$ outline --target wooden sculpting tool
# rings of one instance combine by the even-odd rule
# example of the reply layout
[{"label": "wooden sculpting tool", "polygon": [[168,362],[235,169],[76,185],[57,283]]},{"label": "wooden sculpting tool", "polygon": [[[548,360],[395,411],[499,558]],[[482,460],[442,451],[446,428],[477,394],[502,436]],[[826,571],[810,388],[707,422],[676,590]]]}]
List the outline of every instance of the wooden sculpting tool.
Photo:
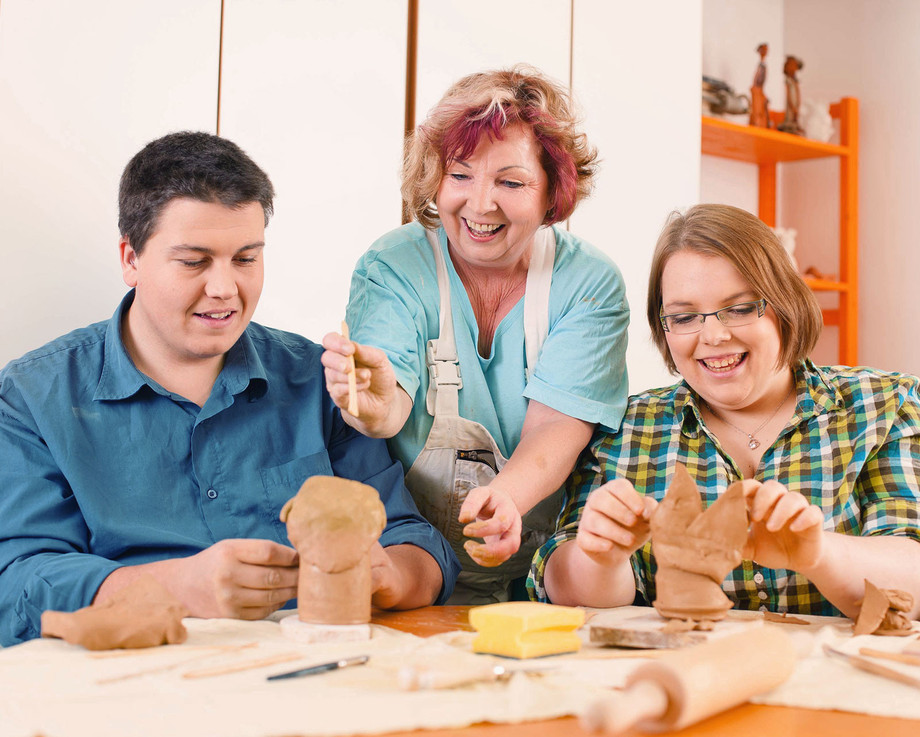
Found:
[{"label": "wooden sculpting tool", "polygon": [[[359,413],[356,386],[356,370],[354,356],[352,355],[348,357],[348,367],[347,371],[348,375],[349,394],[349,398],[347,411],[354,417],[359,417]],[[349,329],[347,323],[343,320],[341,324],[342,336],[349,340]]]},{"label": "wooden sculpting tool", "polygon": [[833,648],[826,643],[823,647],[824,652],[835,657],[845,660],[853,666],[861,670],[916,688],[920,688],[920,679],[909,676],[899,671],[877,663],[867,658],[842,652]]},{"label": "wooden sculpting tool", "polygon": [[791,638],[778,628],[762,627],[713,640],[707,643],[667,653],[656,660],[638,666],[628,677],[625,690],[592,704],[582,717],[583,728],[616,734],[634,726],[645,731],[675,731],[745,702],[752,696],[767,691],[783,682],[793,671],[797,654]]},{"label": "wooden sculpting tool", "polygon": [[890,660],[907,664],[920,666],[920,656],[906,652],[891,652],[863,647],[858,650],[860,655]]},{"label": "wooden sculpting tool", "polygon": [[234,673],[304,658],[304,653],[289,653],[278,655],[239,663],[205,669],[190,671],[183,673],[182,677],[187,679],[202,678]]},{"label": "wooden sculpting tool", "polygon": [[446,667],[406,666],[400,669],[397,676],[397,682],[400,689],[409,690],[446,689],[475,683],[507,680],[516,672],[531,674],[538,674],[557,669],[555,665],[540,667],[511,668],[501,665],[477,664],[469,667]]}]

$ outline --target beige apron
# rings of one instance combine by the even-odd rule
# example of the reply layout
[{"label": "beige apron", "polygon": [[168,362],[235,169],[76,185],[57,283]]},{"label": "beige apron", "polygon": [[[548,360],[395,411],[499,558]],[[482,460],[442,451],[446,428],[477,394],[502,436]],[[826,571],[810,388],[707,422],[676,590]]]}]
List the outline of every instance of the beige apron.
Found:
[{"label": "beige apron", "polygon": [[[426,357],[430,381],[426,402],[427,411],[433,416],[433,424],[425,445],[406,475],[405,481],[421,512],[447,539],[460,560],[462,571],[449,604],[484,604],[508,600],[511,581],[527,574],[535,551],[553,531],[562,502],[561,489],[555,492],[524,516],[520,549],[513,557],[497,568],[484,568],[472,561],[462,546],[465,539],[458,518],[460,508],[471,489],[489,484],[506,462],[489,432],[481,424],[458,416],[458,400],[462,382],[453,328],[449,276],[436,232],[428,231],[427,235],[435,257],[440,297],[440,330],[438,339],[428,341]],[[548,330],[548,304],[555,253],[555,237],[552,228],[542,228],[536,233],[525,289],[524,323],[527,376],[529,380]]]}]

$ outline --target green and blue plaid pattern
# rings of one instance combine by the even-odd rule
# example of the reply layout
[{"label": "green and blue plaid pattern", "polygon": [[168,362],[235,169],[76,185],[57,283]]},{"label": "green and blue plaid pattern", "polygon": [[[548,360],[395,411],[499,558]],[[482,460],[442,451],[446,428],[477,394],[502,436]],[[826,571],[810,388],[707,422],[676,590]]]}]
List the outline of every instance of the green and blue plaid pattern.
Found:
[{"label": "green and blue plaid pattern", "polygon": [[[808,360],[796,367],[797,408],[790,422],[763,456],[754,478],[763,482],[774,478],[824,510],[826,530],[855,535],[905,535],[920,540],[920,400],[917,377],[862,368],[818,367]],[[632,396],[620,429],[616,434],[598,432],[583,453],[566,485],[566,500],[555,535],[537,551],[528,583],[530,598],[547,601],[542,581],[547,558],[560,543],[574,539],[581,513],[589,493],[610,479],[627,478],[639,492],[663,500],[677,462],[683,463],[698,485],[706,508],[733,482],[742,478],[742,473],[701,421],[697,398],[683,381],[673,386]],[[747,559],[724,580],[722,587],[736,608],[825,615],[841,614],[801,575],[789,570],[762,568]],[[648,604],[655,599],[655,563],[649,542],[632,556],[638,601]]]}]

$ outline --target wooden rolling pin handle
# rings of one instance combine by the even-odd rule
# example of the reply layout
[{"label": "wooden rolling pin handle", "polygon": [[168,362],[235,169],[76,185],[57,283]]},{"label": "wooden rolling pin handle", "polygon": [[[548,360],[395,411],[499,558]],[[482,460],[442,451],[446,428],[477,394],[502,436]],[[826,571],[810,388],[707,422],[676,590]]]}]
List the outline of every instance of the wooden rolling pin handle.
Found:
[{"label": "wooden rolling pin handle", "polygon": [[590,731],[602,731],[608,734],[618,734],[645,720],[657,720],[662,718],[668,710],[669,700],[668,694],[662,686],[652,681],[644,680],[635,683],[624,691],[616,694],[609,698],[594,702],[581,716],[581,727]]}]

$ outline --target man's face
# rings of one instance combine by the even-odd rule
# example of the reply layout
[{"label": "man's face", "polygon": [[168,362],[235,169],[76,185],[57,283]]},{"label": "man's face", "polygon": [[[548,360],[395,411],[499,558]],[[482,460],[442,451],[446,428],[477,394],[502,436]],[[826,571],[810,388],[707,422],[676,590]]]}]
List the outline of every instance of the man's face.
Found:
[{"label": "man's face", "polygon": [[169,202],[163,210],[152,234],[138,256],[126,240],[121,243],[123,277],[126,285],[137,288],[126,322],[125,340],[129,353],[141,371],[153,376],[174,369],[222,364],[224,354],[234,345],[248,324],[256,307],[263,284],[264,212],[257,201],[235,209],[219,204],[178,197]]}]

